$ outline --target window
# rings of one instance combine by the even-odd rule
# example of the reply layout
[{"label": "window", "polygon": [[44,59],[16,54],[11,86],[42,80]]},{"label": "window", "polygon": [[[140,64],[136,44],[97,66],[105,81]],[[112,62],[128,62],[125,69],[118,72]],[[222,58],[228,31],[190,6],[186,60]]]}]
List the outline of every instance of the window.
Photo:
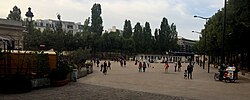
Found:
[{"label": "window", "polygon": [[70,30],[67,32],[72,33],[73,33],[73,30]]},{"label": "window", "polygon": [[40,27],[43,27],[43,23],[40,23]]},{"label": "window", "polygon": [[78,25],[78,29],[83,29],[83,25]]},{"label": "window", "polygon": [[73,25],[67,25],[68,30],[69,29],[73,29]]}]

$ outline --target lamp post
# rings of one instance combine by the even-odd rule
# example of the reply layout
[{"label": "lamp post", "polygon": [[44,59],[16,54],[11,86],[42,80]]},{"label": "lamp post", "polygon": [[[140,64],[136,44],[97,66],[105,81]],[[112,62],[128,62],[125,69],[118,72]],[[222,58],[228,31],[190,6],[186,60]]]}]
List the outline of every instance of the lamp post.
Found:
[{"label": "lamp post", "polygon": [[34,17],[33,13],[31,12],[31,8],[29,6],[28,10],[25,15],[27,17],[28,25],[28,34],[32,33],[31,32],[31,29],[32,17]]},{"label": "lamp post", "polygon": [[61,61],[62,46],[62,44],[63,44],[65,43],[61,40],[62,38],[61,34],[62,36],[62,26],[61,15],[59,14],[57,14],[57,17],[59,21],[57,24],[56,28],[57,32],[56,30],[57,34],[56,47],[56,55],[57,59],[56,57],[57,61],[57,68],[59,68],[62,62]]},{"label": "lamp post", "polygon": [[[210,18],[199,16],[196,15],[193,17],[198,18],[206,20],[206,24]],[[204,49],[203,62],[203,69],[205,69],[205,60],[206,50]],[[206,34],[204,34],[204,40],[205,38],[204,44],[206,48]],[[209,70],[209,68],[207,69]],[[207,72],[209,73],[209,71]]]},{"label": "lamp post", "polygon": [[224,14],[223,23],[223,27],[222,40],[222,47],[221,60],[221,64],[222,66],[225,62],[224,46],[225,37],[226,29],[226,6],[227,0],[225,0],[224,3]]},{"label": "lamp post", "polygon": [[[203,70],[204,68],[205,62],[204,64],[205,60],[205,53],[203,56],[203,64],[202,62]],[[201,32],[193,31],[191,32],[196,33],[197,33],[201,35],[202,35]],[[200,66],[201,68],[201,64],[200,62]],[[205,36],[203,37],[205,38]],[[207,39],[205,39],[205,40],[206,40]]]}]

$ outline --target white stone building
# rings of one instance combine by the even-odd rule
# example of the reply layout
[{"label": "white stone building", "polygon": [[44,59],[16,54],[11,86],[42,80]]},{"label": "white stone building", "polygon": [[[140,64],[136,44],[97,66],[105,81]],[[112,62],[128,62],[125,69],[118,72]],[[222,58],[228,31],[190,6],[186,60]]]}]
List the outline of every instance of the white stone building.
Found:
[{"label": "white stone building", "polygon": [[[46,19],[38,19],[33,23],[35,24],[35,28],[41,30],[42,33],[46,28],[50,28],[52,30],[56,30],[56,24],[57,26],[59,22],[58,20]],[[79,21],[78,23],[67,21],[62,21],[62,27],[63,31],[68,32],[75,34],[78,32],[82,32],[83,30],[83,26]]]},{"label": "white stone building", "polygon": [[[12,47],[10,48],[13,49],[23,49],[23,37],[25,33],[25,27],[23,26],[21,21],[19,21],[3,19],[0,18],[0,47],[2,49],[7,49],[7,45]],[[6,42],[7,41],[9,42]]]}]

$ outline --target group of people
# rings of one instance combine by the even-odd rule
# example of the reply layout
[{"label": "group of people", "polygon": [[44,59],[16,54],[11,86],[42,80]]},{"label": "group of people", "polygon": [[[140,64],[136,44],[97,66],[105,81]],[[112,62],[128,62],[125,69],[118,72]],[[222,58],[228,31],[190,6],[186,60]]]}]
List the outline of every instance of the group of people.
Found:
[{"label": "group of people", "polygon": [[[139,72],[145,72],[147,67],[145,60],[142,64],[142,62],[139,62],[138,68],[139,70]],[[136,61],[136,63],[137,63],[137,62]]]},{"label": "group of people", "polygon": [[195,65],[190,62],[187,67],[187,68],[184,72],[184,79],[192,79],[192,75],[194,66]]},{"label": "group of people", "polygon": [[[184,72],[184,79],[192,79],[192,74],[194,66],[194,64],[190,62],[186,68]],[[101,67],[100,71],[105,75],[107,74],[107,70],[110,69],[111,71],[111,62],[109,61],[104,61],[100,66]],[[144,61],[136,61],[135,64],[136,66],[138,62],[139,63],[138,66],[138,71],[141,72],[145,72],[147,67],[149,67],[149,63]],[[182,67],[181,61],[177,61],[176,63],[175,61],[174,69],[175,73],[176,71],[180,72],[181,71],[181,67]],[[126,60],[119,59],[121,60],[119,60],[121,67],[125,67],[126,65]],[[165,71],[166,72],[168,72],[169,67],[170,67],[167,61],[166,61],[164,65]],[[99,67],[100,62],[99,60],[96,61],[97,67]]]},{"label": "group of people", "polygon": [[[184,79],[192,79],[192,75],[193,71],[194,63],[192,63],[190,62],[186,68],[188,69],[185,69],[184,74]],[[180,61],[176,62],[174,66],[175,67],[175,71],[174,69],[175,73],[177,71],[179,71],[180,73],[182,65]],[[165,72],[168,72],[169,65],[167,61],[166,61],[164,66],[165,70]],[[177,68],[178,66],[178,70]]]},{"label": "group of people", "polygon": [[107,69],[110,69],[111,71],[111,62],[110,61],[106,62],[108,61],[104,61],[102,65],[101,63],[101,67],[100,71],[102,71],[105,76],[107,73]]},{"label": "group of people", "polygon": [[[182,65],[180,61],[176,62],[175,61],[174,69],[175,73],[177,71],[179,71],[180,73]],[[167,61],[165,61],[165,66],[164,64],[165,72],[168,72],[169,65]],[[177,68],[178,68],[178,69],[177,70]]]},{"label": "group of people", "polygon": [[126,60],[121,59],[119,60],[121,67],[126,67]]}]

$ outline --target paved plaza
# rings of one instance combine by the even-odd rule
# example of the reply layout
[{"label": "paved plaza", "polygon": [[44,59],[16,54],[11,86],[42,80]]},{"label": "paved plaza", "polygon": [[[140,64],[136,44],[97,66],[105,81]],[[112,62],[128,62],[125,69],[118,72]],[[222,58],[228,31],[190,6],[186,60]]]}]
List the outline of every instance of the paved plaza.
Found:
[{"label": "paved plaza", "polygon": [[113,62],[112,60],[111,70],[108,70],[107,76],[101,73],[99,67],[94,66],[94,72],[88,75],[77,80],[77,82],[72,82],[66,86],[60,87],[51,87],[34,90],[30,92],[26,93],[18,94],[0,94],[0,100],[51,100],[49,99],[58,100],[191,100],[195,99],[202,100],[249,100],[250,80],[245,78],[241,77],[234,83],[227,83],[219,81],[214,81],[213,76],[217,69],[211,68],[210,73],[207,73],[207,68],[204,69],[196,64],[194,68],[193,79],[183,79],[183,70],[186,69],[187,64],[183,63],[182,72],[174,72],[174,65],[170,63],[170,67],[168,72],[164,72],[164,63],[151,63],[149,68],[146,69],[146,72],[138,72],[138,65],[134,65],[134,62],[128,60],[126,67],[121,67],[118,62]]}]

